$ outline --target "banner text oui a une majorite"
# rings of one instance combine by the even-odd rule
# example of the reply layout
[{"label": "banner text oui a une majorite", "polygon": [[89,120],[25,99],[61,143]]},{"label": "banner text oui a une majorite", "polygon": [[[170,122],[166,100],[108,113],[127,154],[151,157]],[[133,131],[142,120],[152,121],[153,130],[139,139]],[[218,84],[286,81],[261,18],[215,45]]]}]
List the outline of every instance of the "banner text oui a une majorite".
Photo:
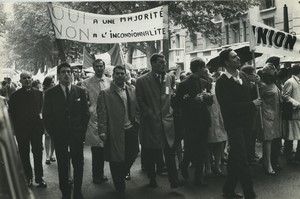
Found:
[{"label": "banner text oui a une majorite", "polygon": [[166,39],[168,36],[168,25],[166,17],[167,8],[164,6],[159,7],[138,13],[122,15],[101,15],[83,12],[78,11],[56,6],[51,6],[50,11],[51,17],[56,35],[57,38],[62,39],[66,39],[94,43],[112,43],[125,42],[144,41]]}]

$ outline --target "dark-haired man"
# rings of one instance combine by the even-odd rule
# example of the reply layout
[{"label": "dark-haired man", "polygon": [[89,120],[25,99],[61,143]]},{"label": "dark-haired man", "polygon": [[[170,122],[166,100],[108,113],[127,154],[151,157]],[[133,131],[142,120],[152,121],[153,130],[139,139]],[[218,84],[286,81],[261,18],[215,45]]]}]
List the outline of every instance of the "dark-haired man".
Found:
[{"label": "dark-haired man", "polygon": [[181,166],[182,174],[184,178],[188,178],[188,168],[191,160],[195,166],[195,174],[194,183],[197,185],[207,186],[207,183],[204,181],[203,168],[207,146],[207,139],[209,128],[211,123],[210,118],[210,114],[208,110],[208,106],[212,105],[213,101],[212,95],[210,92],[211,88],[211,84],[207,81],[205,79],[207,76],[208,71],[206,67],[205,62],[201,59],[197,57],[193,59],[190,64],[190,69],[193,74],[189,76],[179,84],[175,99],[175,103],[182,111],[183,116],[182,117],[185,130],[184,141],[185,152]]},{"label": "dark-haired man", "polygon": [[150,60],[152,71],[138,78],[136,82],[136,91],[137,99],[141,114],[141,131],[140,138],[141,144],[144,150],[144,154],[146,161],[146,168],[150,181],[149,186],[153,188],[157,188],[155,169],[155,162],[159,157],[163,148],[171,188],[175,188],[179,187],[177,170],[175,160],[174,143],[175,137],[173,115],[173,111],[171,107],[171,97],[173,92],[172,87],[172,79],[170,75],[166,74],[166,62],[165,57],[161,54],[156,53],[151,56]]},{"label": "dark-haired man", "polygon": [[44,101],[43,112],[43,116],[45,123],[46,130],[53,139],[55,144],[55,148],[58,166],[59,180],[59,185],[64,199],[71,199],[71,190],[68,181],[68,173],[69,156],[68,151],[70,148],[70,154],[74,170],[74,182],[73,199],[79,199],[83,198],[81,191],[83,176],[83,144],[89,118],[88,106],[86,97],[85,90],[77,86],[71,84],[72,80],[71,67],[68,63],[62,63],[57,68],[57,76],[59,80],[59,84],[46,91]]},{"label": "dark-haired man", "polygon": [[136,159],[139,150],[138,139],[138,133],[139,121],[137,115],[137,105],[135,93],[135,88],[125,83],[126,79],[126,69],[122,66],[116,66],[113,70],[113,81],[109,88],[105,89],[100,92],[97,104],[97,110],[99,130],[99,137],[106,141],[104,150],[105,154],[105,160],[109,161],[113,181],[115,188],[119,193],[123,194],[125,190],[125,177]]},{"label": "dark-haired man", "polygon": [[225,73],[220,76],[216,83],[216,95],[220,105],[225,127],[229,139],[230,149],[227,170],[227,175],[225,183],[223,187],[223,194],[225,198],[242,198],[243,196],[235,192],[238,181],[240,181],[244,194],[245,198],[249,199],[256,198],[256,195],[253,188],[253,182],[251,176],[250,168],[248,162],[248,149],[251,142],[249,142],[251,134],[251,129],[253,117],[253,112],[257,106],[261,105],[261,99],[252,100],[251,89],[250,85],[246,78],[245,74],[239,72],[240,65],[240,59],[235,51],[229,48],[222,51],[219,56],[220,64],[226,68]]}]

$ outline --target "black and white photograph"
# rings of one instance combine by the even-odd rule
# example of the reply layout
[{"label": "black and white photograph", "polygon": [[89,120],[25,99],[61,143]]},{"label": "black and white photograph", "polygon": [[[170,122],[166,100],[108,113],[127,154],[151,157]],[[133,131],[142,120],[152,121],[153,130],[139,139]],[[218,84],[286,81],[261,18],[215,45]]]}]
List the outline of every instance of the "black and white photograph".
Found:
[{"label": "black and white photograph", "polygon": [[300,0],[154,0],[143,1],[131,0],[52,0],[0,0],[0,199],[220,199],[300,199]]}]

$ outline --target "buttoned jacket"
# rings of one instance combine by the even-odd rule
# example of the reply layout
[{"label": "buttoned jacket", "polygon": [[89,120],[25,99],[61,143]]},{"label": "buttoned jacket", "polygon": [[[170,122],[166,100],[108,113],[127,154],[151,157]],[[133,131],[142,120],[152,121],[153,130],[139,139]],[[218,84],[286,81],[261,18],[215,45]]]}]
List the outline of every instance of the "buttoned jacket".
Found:
[{"label": "buttoned jacket", "polygon": [[137,99],[141,114],[140,125],[140,141],[143,146],[150,148],[154,148],[159,149],[165,147],[166,141],[167,139],[167,144],[171,147],[173,146],[175,138],[174,128],[173,111],[171,104],[171,97],[173,93],[172,86],[172,78],[170,75],[166,74],[162,82],[160,82],[155,73],[152,71],[138,78],[136,82],[136,91]]}]

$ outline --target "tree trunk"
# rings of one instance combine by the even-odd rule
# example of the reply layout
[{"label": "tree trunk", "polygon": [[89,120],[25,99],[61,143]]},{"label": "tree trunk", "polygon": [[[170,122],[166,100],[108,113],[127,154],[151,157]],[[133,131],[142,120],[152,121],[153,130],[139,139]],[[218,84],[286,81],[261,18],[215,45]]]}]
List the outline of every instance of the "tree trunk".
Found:
[{"label": "tree trunk", "polygon": [[155,43],[154,41],[150,41],[148,42],[147,43],[146,53],[147,59],[147,68],[150,69],[151,69],[150,59],[152,55],[153,54],[157,52],[157,49],[155,47]]},{"label": "tree trunk", "polygon": [[133,47],[130,43],[128,46],[127,59],[127,63],[133,64],[132,63],[133,54],[134,50],[134,45]]}]

